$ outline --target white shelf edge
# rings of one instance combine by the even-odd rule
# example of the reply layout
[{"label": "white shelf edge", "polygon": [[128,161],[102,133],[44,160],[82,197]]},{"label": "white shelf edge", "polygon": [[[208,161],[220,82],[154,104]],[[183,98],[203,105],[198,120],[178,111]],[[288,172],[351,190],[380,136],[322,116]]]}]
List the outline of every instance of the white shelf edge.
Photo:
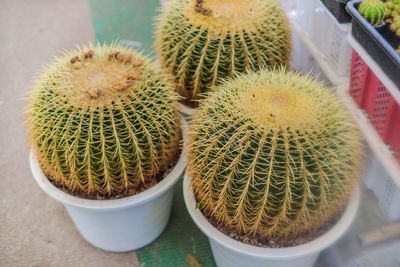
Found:
[{"label": "white shelf edge", "polygon": [[400,166],[397,162],[393,154],[388,146],[382,140],[373,127],[370,123],[368,118],[366,114],[358,107],[351,97],[348,92],[349,87],[348,84],[344,84],[337,87],[337,93],[353,117],[364,137],[369,146],[379,160],[398,188],[400,188]]},{"label": "white shelf edge", "polygon": [[399,89],[391,79],[387,77],[385,73],[375,61],[371,57],[366,51],[349,32],[346,39],[353,48],[357,53],[374,73],[377,77],[389,91],[394,98],[395,98],[398,103],[400,103],[400,91]]},{"label": "white shelf edge", "polygon": [[336,74],[329,65],[326,58],[316,47],[312,41],[310,35],[306,31],[296,24],[296,19],[292,17],[291,20],[291,24],[294,31],[296,32],[300,39],[307,48],[325,75],[333,85],[337,86],[341,84],[348,83],[350,78],[343,77]]},{"label": "white shelf edge", "polygon": [[322,6],[322,7],[326,12],[331,19],[336,25],[340,30],[345,32],[349,32],[351,28],[351,23],[339,23],[335,16],[332,13],[325,5],[321,0],[319,0],[319,1]]}]

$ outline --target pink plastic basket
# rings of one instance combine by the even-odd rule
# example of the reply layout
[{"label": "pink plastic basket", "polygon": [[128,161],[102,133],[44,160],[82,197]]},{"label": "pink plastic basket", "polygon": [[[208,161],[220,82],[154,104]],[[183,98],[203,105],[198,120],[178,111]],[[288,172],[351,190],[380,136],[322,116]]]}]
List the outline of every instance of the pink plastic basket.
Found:
[{"label": "pink plastic basket", "polygon": [[367,88],[366,87],[365,84],[368,77],[369,69],[368,67],[358,54],[353,50],[351,66],[350,83],[350,94],[354,100],[356,104],[360,107],[362,107],[362,103],[363,89]]},{"label": "pink plastic basket", "polygon": [[370,122],[385,143],[389,144],[397,160],[400,164],[400,107],[399,105],[391,94],[377,77],[353,49],[351,72],[350,87],[349,92],[352,97],[359,107],[363,109],[369,115]]}]

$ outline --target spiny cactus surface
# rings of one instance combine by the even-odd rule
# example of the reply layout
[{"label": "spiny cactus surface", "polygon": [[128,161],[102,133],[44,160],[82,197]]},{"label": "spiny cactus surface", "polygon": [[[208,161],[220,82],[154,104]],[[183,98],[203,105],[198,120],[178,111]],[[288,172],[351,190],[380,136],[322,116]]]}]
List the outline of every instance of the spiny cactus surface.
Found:
[{"label": "spiny cactus surface", "polygon": [[198,111],[191,123],[188,171],[195,196],[203,213],[210,219],[223,229],[253,238],[265,238],[269,239],[294,238],[305,233],[313,233],[324,227],[341,213],[357,181],[362,151],[360,136],[350,116],[336,96],[331,91],[309,77],[294,73],[287,73],[283,70],[271,71],[262,70],[258,73],[250,73],[224,83],[210,92],[208,98],[202,101]]},{"label": "spiny cactus surface", "polygon": [[176,105],[178,96],[174,91],[171,78],[157,70],[151,61],[131,48],[116,43],[111,45],[100,45],[81,48],[66,53],[44,69],[37,79],[29,95],[27,110],[27,123],[29,139],[43,171],[52,182],[72,192],[84,193],[88,196],[103,195],[108,197],[153,183],[158,175],[165,171],[169,162],[177,155],[180,131]]},{"label": "spiny cactus surface", "polygon": [[187,104],[194,106],[209,86],[218,84],[220,79],[232,76],[234,72],[244,72],[248,69],[256,70],[263,66],[269,67],[288,66],[290,56],[291,36],[287,19],[277,0],[170,0],[159,17],[156,28],[156,50],[162,66],[175,76],[178,87],[178,91],[186,100]]},{"label": "spiny cactus surface", "polygon": [[378,26],[384,22],[384,20],[386,13],[386,8],[383,2],[379,0],[367,0],[363,2],[362,2],[360,6],[359,7],[359,11],[362,16],[373,26]]}]

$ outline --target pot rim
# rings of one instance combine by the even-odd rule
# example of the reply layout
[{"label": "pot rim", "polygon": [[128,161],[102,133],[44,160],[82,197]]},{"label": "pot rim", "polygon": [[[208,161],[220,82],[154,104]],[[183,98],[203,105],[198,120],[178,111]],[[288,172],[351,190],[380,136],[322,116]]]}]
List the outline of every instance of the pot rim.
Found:
[{"label": "pot rim", "polygon": [[326,233],[311,241],[297,246],[280,248],[267,248],[255,246],[243,243],[232,238],[224,234],[212,225],[196,206],[196,202],[190,182],[190,177],[186,171],[184,178],[184,184],[183,186],[185,203],[191,217],[195,223],[207,237],[224,246],[234,251],[254,257],[269,259],[284,259],[300,257],[320,252],[334,243],[348,230],[356,215],[360,200],[360,190],[358,184],[355,188],[353,193],[350,198],[346,208],[338,222],[330,229]]},{"label": "pot rim", "polygon": [[98,200],[86,199],[74,196],[64,192],[50,182],[42,171],[32,149],[30,152],[29,158],[31,171],[39,187],[48,195],[55,200],[64,204],[76,207],[90,210],[103,211],[114,210],[137,206],[152,200],[165,192],[173,186],[181,176],[185,169],[187,160],[185,151],[186,145],[186,141],[187,123],[182,119],[181,126],[184,145],[178,160],[173,168],[168,175],[155,185],[144,191],[128,197],[118,199],[104,200]]},{"label": "pot rim", "polygon": [[196,109],[186,105],[182,103],[180,103],[179,102],[178,107],[181,113],[187,116],[194,116],[196,113]]}]

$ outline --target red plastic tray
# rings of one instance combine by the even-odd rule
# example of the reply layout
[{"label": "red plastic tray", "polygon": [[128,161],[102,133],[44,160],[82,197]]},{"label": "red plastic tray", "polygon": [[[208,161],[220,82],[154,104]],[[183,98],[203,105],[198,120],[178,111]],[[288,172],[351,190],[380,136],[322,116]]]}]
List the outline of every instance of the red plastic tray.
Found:
[{"label": "red plastic tray", "polygon": [[400,105],[376,76],[357,53],[353,49],[351,72],[349,93],[360,108],[364,110],[368,115],[371,123],[384,142],[390,145],[398,162],[400,163]]},{"label": "red plastic tray", "polygon": [[350,82],[350,94],[354,100],[357,105],[361,108],[362,106],[362,97],[364,93],[363,90],[367,88],[366,87],[365,85],[368,79],[369,69],[367,65],[366,64],[357,53],[353,50],[352,56]]}]

